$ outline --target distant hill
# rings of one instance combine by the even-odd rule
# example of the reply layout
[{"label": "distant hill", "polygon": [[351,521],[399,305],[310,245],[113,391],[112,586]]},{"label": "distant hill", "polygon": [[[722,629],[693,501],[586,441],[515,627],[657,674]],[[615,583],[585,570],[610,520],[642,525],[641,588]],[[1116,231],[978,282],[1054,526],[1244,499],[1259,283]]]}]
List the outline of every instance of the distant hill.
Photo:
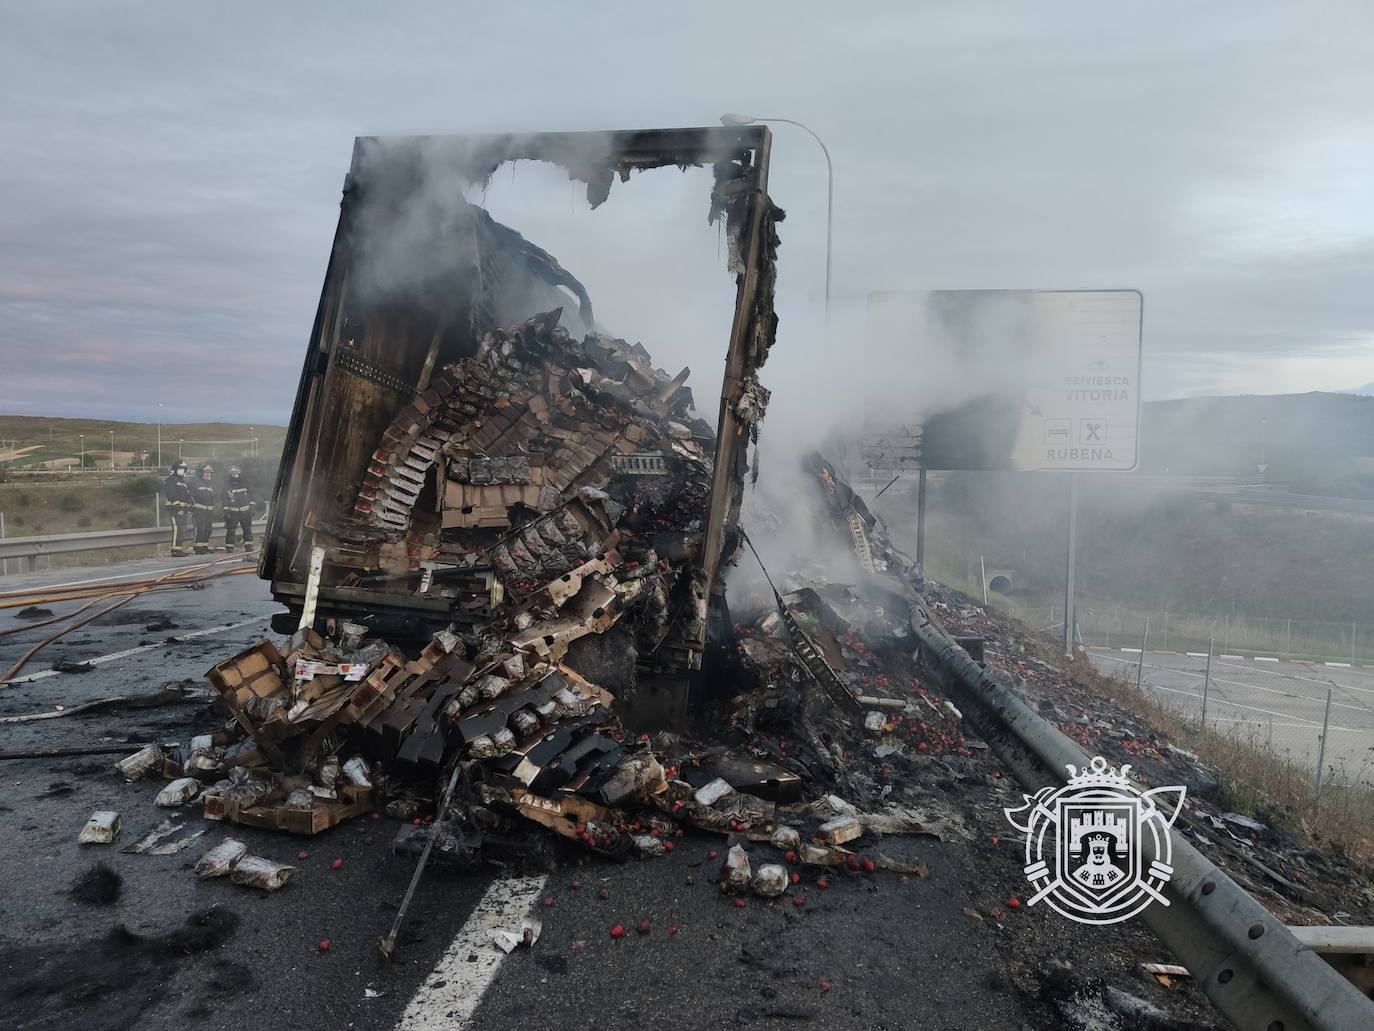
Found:
[{"label": "distant hill", "polygon": [[[146,462],[151,468],[157,461],[159,429],[156,423],[50,418],[36,416],[0,415],[0,471],[79,463],[84,443],[87,465],[107,466],[110,454],[112,432],[117,467],[140,467]],[[213,422],[185,424],[168,422],[161,425],[161,453],[165,465],[181,451],[186,458],[230,459],[250,455],[255,449],[259,456],[275,459],[283,450],[285,427]]]},{"label": "distant hill", "polygon": [[1374,396],[1315,392],[1303,394],[1207,397],[1144,403],[1142,410],[1140,473],[1153,475],[1261,477],[1257,466],[1266,465],[1264,480],[1289,485],[1299,492],[1374,497]]}]

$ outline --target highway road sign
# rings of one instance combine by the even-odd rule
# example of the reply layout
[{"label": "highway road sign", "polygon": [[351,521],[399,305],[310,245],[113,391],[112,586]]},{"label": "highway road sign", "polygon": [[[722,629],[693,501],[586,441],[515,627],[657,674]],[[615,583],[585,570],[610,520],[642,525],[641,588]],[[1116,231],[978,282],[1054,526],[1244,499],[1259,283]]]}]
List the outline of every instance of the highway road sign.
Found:
[{"label": "highway road sign", "polygon": [[[883,360],[886,352],[896,364],[911,370],[910,410],[894,412],[901,422],[921,424],[921,466],[937,469],[1003,469],[1019,471],[1125,471],[1137,467],[1143,298],[1136,290],[1035,291],[998,290],[880,293],[870,294],[868,338],[870,358]],[[898,393],[894,389],[879,408],[889,410]]]}]

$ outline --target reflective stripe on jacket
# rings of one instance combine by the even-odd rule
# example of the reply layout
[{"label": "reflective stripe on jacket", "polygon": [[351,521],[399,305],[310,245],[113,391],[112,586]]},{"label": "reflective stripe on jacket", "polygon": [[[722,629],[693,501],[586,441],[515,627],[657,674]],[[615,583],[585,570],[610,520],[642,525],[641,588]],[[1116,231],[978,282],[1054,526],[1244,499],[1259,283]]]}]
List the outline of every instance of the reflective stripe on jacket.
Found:
[{"label": "reflective stripe on jacket", "polygon": [[222,509],[226,512],[244,512],[251,511],[251,503],[249,499],[249,493],[247,487],[231,487],[225,489]]}]

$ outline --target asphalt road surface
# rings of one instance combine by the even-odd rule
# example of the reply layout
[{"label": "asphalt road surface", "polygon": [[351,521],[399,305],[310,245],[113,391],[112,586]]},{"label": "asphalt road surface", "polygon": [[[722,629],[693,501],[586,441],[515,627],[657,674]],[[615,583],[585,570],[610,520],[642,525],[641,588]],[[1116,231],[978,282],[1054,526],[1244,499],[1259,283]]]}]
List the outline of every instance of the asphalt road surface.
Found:
[{"label": "asphalt road surface", "polygon": [[[1374,669],[1297,661],[1277,661],[1253,656],[1213,655],[1207,703],[1207,723],[1214,729],[1242,734],[1315,767],[1330,688],[1330,725],[1325,762],[1343,775],[1365,783],[1374,782]],[[1141,682],[1163,700],[1197,719],[1200,715],[1207,661],[1205,654],[1146,651]],[[1134,680],[1140,653],[1115,649],[1089,648],[1088,653],[1099,670]]]},{"label": "asphalt road surface", "polygon": [[[265,1025],[298,1028],[597,1028],[764,1026],[899,1028],[919,1024],[931,1029],[1014,1029],[1023,1025],[1020,997],[1008,986],[1001,924],[968,918],[962,906],[1000,902],[1005,889],[974,877],[965,845],[915,838],[908,857],[929,864],[928,879],[844,873],[820,891],[808,870],[804,907],[750,897],[742,910],[720,895],[707,854],[721,839],[688,836],[666,858],[617,864],[599,862],[514,878],[434,873],[423,881],[393,965],[382,965],[375,950],[409,881],[411,864],[389,856],[396,820],[359,818],[312,839],[205,822],[195,806],[181,817],[185,833],[204,833],[182,852],[164,856],[121,852],[169,815],[152,803],[161,781],[125,783],[112,771],[113,756],[0,762],[0,969],[11,997],[0,1001],[7,1027],[69,1027],[71,1015],[56,1004],[90,1003],[79,1025],[89,1028],[251,1028]],[[23,673],[33,678],[0,686],[0,717],[39,712],[111,695],[151,692],[170,680],[200,680],[210,665],[265,636],[274,606],[257,577],[236,575],[197,590],[160,593],[135,600],[117,612],[118,623],[93,622],[37,656]],[[202,704],[102,713],[0,726],[2,750],[182,740],[213,723],[207,706]],[[286,887],[272,895],[193,876],[198,856],[230,834],[247,842],[253,853],[300,867]],[[83,905],[67,895],[73,880],[98,858],[124,878],[119,900],[109,907]],[[489,941],[489,930],[515,928],[530,911],[544,923],[537,945],[504,956]],[[93,810],[120,811],[124,828],[113,846],[78,846],[77,834]],[[5,578],[2,589],[109,575],[106,570]],[[197,925],[207,940],[167,945],[166,934],[212,909],[217,915]],[[0,637],[0,670],[45,631]],[[102,660],[90,672],[52,674],[52,663]],[[120,566],[120,575],[173,568],[166,559]],[[1002,864],[1013,885],[1019,858],[1011,845]],[[8,609],[0,612],[0,630],[20,622]],[[623,940],[609,935],[616,922],[628,929]]]},{"label": "asphalt road surface", "polygon": [[[1140,924],[1080,928],[1041,907],[1010,909],[1007,899],[1025,891],[1024,856],[1000,810],[1022,798],[1006,772],[940,785],[970,832],[962,838],[888,837],[879,846],[893,859],[927,865],[929,876],[840,871],[821,889],[816,869],[799,868],[801,882],[780,900],[748,897],[739,909],[714,884],[722,838],[688,833],[666,857],[617,863],[564,852],[561,863],[464,875],[431,869],[421,884],[392,964],[378,959],[376,941],[388,930],[414,867],[390,852],[398,821],[362,816],[315,837],[299,837],[204,821],[197,806],[174,812],[153,805],[160,779],[126,784],[113,770],[116,755],[0,761],[0,1025],[6,1028],[169,1029],[491,1029],[784,1027],[996,1031],[1064,1026],[1045,1006],[1079,1006],[1075,977],[1112,981],[1162,1004],[1205,1009],[1191,985],[1167,990],[1140,980],[1138,962],[1171,958]],[[37,655],[18,680],[0,687],[0,718],[42,712],[114,695],[149,693],[174,680],[202,685],[208,667],[266,636],[274,605],[258,578],[248,575],[140,598]],[[182,741],[215,725],[206,700],[166,707],[99,711],[29,722],[0,722],[0,751],[107,745],[131,752],[143,741]],[[246,842],[252,853],[299,868],[285,887],[272,894],[193,876],[195,860],[230,835]],[[94,906],[71,895],[72,885],[99,860],[123,879],[114,903]],[[171,813],[180,821],[170,843],[198,834],[184,850],[165,855],[125,852]],[[113,846],[79,845],[76,837],[92,812],[118,810],[124,826]],[[529,914],[543,922],[537,943],[504,955],[489,940],[492,930],[516,931]],[[112,575],[107,568],[5,578],[0,590]],[[0,638],[0,671],[46,631],[37,629]],[[126,564],[119,575],[175,569],[165,559]],[[53,663],[91,662],[88,672],[53,672]],[[13,609],[0,611],[0,630],[21,624]]]}]

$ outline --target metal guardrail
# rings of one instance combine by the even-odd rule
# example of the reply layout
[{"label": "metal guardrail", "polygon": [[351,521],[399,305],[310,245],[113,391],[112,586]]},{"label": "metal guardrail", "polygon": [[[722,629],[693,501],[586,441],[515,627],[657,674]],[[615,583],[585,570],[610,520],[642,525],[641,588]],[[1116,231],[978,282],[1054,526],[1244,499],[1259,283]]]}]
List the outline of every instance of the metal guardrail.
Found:
[{"label": "metal guardrail", "polygon": [[[1170,905],[1151,905],[1142,915],[1148,925],[1187,968],[1213,1004],[1242,1031],[1344,1031],[1374,1027],[1374,1004],[1176,831],[1171,831],[1173,875],[1163,891]],[[981,668],[933,621],[920,600],[914,601],[911,622],[927,669],[958,704],[981,736],[1030,791],[1067,783],[1067,764],[1084,769],[1090,761],[1074,742],[1029,708],[1021,699]],[[1149,835],[1144,837],[1144,865],[1156,858]]]},{"label": "metal guardrail", "polygon": [[[0,539],[0,559],[33,559],[40,556],[126,547],[170,544],[171,526],[161,527],[154,527],[32,536]],[[254,530],[259,532],[266,526],[266,519],[253,522]]]}]

